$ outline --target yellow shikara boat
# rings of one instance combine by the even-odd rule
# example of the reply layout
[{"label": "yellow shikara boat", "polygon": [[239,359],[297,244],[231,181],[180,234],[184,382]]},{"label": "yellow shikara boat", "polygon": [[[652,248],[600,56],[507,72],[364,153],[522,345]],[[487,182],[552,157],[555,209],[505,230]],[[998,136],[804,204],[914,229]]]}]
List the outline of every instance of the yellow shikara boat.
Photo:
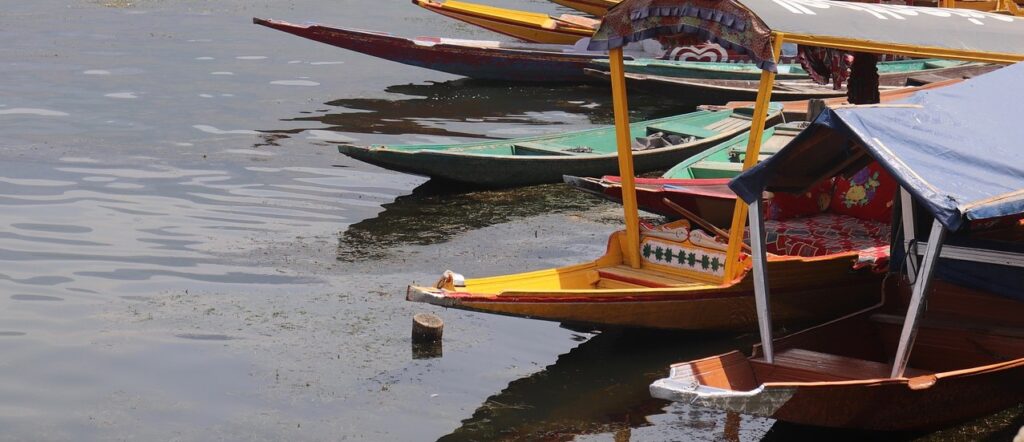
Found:
[{"label": "yellow shikara boat", "polygon": [[440,14],[529,42],[555,44],[575,44],[579,39],[592,36],[600,21],[585,17],[566,14],[558,17],[553,17],[546,14],[506,9],[471,3],[449,0],[442,2],[431,0],[413,0],[414,4]]},{"label": "yellow shikara boat", "polygon": [[[460,275],[447,272],[434,287],[409,286],[407,300],[461,309],[546,320],[591,327],[624,327],[718,331],[756,330],[757,320],[752,280],[745,272],[734,278],[724,278],[726,267],[726,246],[716,242],[699,230],[688,229],[689,223],[684,220],[671,223],[668,230],[644,231],[640,238],[640,266],[629,265],[627,234],[622,231],[612,234],[605,255],[586,264],[519,274],[464,280]],[[851,265],[857,258],[856,251],[819,257],[776,257],[767,264],[772,274],[773,312],[778,321],[799,321],[836,316],[877,303],[881,276],[866,269],[851,271]],[[736,263],[749,268],[749,259],[742,257]],[[830,292],[826,300],[821,297],[822,290]]]},{"label": "yellow shikara boat", "polygon": [[603,17],[607,13],[608,9],[620,2],[620,0],[550,0],[554,3],[596,16],[599,17]]}]

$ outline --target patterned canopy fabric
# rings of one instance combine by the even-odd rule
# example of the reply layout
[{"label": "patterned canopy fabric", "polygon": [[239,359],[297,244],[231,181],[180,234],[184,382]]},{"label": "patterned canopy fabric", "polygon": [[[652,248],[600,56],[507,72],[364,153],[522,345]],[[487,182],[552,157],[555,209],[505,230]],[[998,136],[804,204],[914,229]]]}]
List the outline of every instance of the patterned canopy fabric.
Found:
[{"label": "patterned canopy fabric", "polygon": [[649,38],[664,38],[679,34],[695,34],[733,50],[747,54],[763,69],[775,71],[770,41],[772,31],[820,39],[823,47],[835,47],[836,42],[866,42],[878,45],[923,48],[924,52],[913,55],[941,57],[948,51],[1017,56],[1024,53],[1024,18],[964,9],[951,9],[819,0],[625,0],[609,11],[590,43],[591,50],[606,50]]},{"label": "patterned canopy fabric", "polygon": [[730,50],[749,55],[761,69],[775,70],[775,64],[772,60],[771,31],[755,14],[738,2],[729,0],[626,0],[610,10],[604,18],[600,27],[591,39],[589,49],[594,50],[605,50],[623,46],[628,43],[653,38],[657,38],[674,43],[673,38],[695,35],[702,39],[716,43]]}]

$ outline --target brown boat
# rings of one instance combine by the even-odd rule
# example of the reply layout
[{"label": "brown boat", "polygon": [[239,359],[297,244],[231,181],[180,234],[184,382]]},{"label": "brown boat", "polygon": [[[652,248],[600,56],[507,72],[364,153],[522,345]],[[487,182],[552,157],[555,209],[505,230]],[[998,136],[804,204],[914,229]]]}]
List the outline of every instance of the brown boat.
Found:
[{"label": "brown boat", "polygon": [[[664,95],[671,96],[674,102],[692,105],[711,105],[722,104],[733,101],[753,101],[758,93],[759,80],[707,79],[693,79],[651,75],[625,73],[628,88]],[[879,75],[880,94],[894,94],[902,92],[907,88],[921,86],[953,79],[967,78],[995,70],[1000,66],[980,63],[972,63],[959,66],[918,71],[892,72]],[[835,90],[831,85],[822,85],[809,80],[775,81],[771,97],[773,101],[797,101],[815,99],[845,99],[846,89]],[[610,78],[608,72],[594,69],[585,69],[584,74],[606,79]]]},{"label": "brown boat", "polygon": [[[771,308],[759,309],[762,343],[749,358],[737,351],[674,365],[669,377],[655,382],[650,389],[655,397],[761,416],[804,425],[875,430],[929,430],[988,414],[1024,402],[1024,203],[1024,176],[1018,140],[1024,133],[1012,116],[980,109],[1024,100],[1024,88],[1010,84],[1024,72],[1024,65],[1017,65],[946,88],[942,94],[919,93],[900,103],[826,109],[803,133],[757,168],[732,180],[730,186],[751,212],[751,244],[757,303],[767,307],[773,271],[763,265],[767,244],[760,200],[765,193],[797,193],[837,171],[846,172],[874,159],[899,182],[901,237],[893,240],[893,258],[907,270],[890,274],[881,289],[884,301],[880,305],[773,341]],[[866,197],[872,179],[867,175],[863,186],[844,195],[847,200]]]},{"label": "brown boat", "polygon": [[1022,304],[945,283],[937,283],[929,296],[929,310],[920,321],[910,367],[903,376],[890,377],[892,355],[896,350],[909,301],[909,285],[892,278],[885,288],[887,304],[773,341],[774,361],[767,362],[759,346],[750,359],[737,351],[671,366],[671,376],[650,386],[653,396],[772,418],[793,423],[830,427],[883,430],[931,429],[991,413],[1019,403],[1024,396],[1024,310]]}]

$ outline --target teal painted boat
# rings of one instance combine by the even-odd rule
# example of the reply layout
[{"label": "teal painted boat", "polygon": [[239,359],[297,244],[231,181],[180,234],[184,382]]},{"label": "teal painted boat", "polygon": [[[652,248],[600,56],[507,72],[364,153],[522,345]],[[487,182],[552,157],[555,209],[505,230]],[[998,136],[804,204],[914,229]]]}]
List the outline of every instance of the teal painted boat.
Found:
[{"label": "teal painted boat", "polygon": [[[741,171],[750,134],[748,130],[687,159],[667,171],[660,178],[637,178],[635,188],[638,205],[642,210],[675,219],[679,217],[679,213],[663,201],[667,199],[694,213],[713,224],[725,228],[730,224],[736,197],[727,185],[729,179],[735,177]],[[622,202],[621,179],[617,176],[607,176],[599,178],[567,176],[563,180],[575,188],[618,203]],[[758,161],[764,160],[786,145],[810,123],[801,121],[779,124],[765,129],[762,139],[762,146]]]},{"label": "teal painted boat", "polygon": [[[368,146],[340,145],[338,151],[353,158],[392,170],[426,176],[433,179],[486,187],[502,187],[561,182],[563,175],[598,176],[619,173],[614,126],[599,128],[569,133],[538,136],[506,140],[444,145],[382,145]],[[637,174],[665,169],[750,129],[752,107],[733,109],[712,109],[631,124],[631,134],[639,139],[634,144],[634,169]],[[781,105],[772,104],[769,114],[769,122],[778,119],[781,114]]]},{"label": "teal painted boat", "polygon": [[[761,70],[752,64],[716,62],[704,62],[642,59],[625,61],[625,69],[627,73],[679,78],[741,80],[756,80],[760,78]],[[877,67],[879,74],[904,73],[961,66],[969,62],[936,59],[917,59],[896,61],[878,62]],[[781,80],[804,79],[809,78],[808,73],[798,63],[778,64],[778,73],[776,78]],[[608,59],[592,60],[591,65],[597,69],[608,71]]]},{"label": "teal painted boat", "polygon": [[[748,131],[725,142],[710,148],[679,163],[664,173],[661,178],[670,179],[699,179],[732,178],[741,172],[750,133]],[[780,124],[765,129],[762,139],[762,145],[758,163],[769,157],[787,144],[807,126],[807,122],[800,121]]]}]

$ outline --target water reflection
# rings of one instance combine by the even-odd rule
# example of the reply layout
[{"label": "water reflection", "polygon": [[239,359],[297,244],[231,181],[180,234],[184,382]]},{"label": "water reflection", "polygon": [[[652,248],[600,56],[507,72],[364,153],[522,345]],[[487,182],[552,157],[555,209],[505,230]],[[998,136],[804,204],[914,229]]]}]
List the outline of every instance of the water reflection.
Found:
[{"label": "water reflection", "polygon": [[[296,117],[284,121],[313,121],[323,123],[329,131],[390,135],[475,138],[503,138],[578,129],[585,125],[612,124],[610,93],[607,88],[592,85],[566,86],[528,85],[461,79],[450,81],[395,85],[385,88],[386,92],[407,97],[369,98],[343,98],[324,103],[328,108],[311,111],[309,116]],[[637,94],[632,98],[630,110],[635,118],[652,118],[682,112],[686,109],[648,95]],[[514,128],[501,129],[500,124],[515,124]],[[530,126],[538,126],[535,133]]]},{"label": "water reflection", "polygon": [[933,433],[864,432],[802,426],[755,417],[655,399],[650,396],[648,387],[651,382],[665,376],[671,364],[737,349],[749,351],[757,335],[725,336],[631,330],[619,330],[598,334],[559,357],[556,362],[533,374],[510,382],[506,388],[485,400],[457,429],[439,439],[444,442],[487,440],[573,440],[585,435],[602,435],[615,440],[706,440],[737,441],[744,440],[781,441],[804,440],[853,441],[943,441],[970,440],[997,441],[1010,440],[1024,424],[1024,404],[987,417]]},{"label": "water reflection", "polygon": [[585,210],[600,204],[611,204],[596,201],[584,193],[576,191],[563,184],[540,185],[513,189],[468,191],[445,184],[430,181],[414,189],[411,194],[396,198],[392,203],[383,204],[383,211],[376,216],[353,224],[339,237],[338,260],[349,261],[386,256],[387,250],[402,245],[426,245],[444,242],[459,233],[506,222],[518,218],[548,213],[558,213]]},{"label": "water reflection", "polygon": [[[662,413],[668,402],[652,398],[648,391],[648,384],[665,375],[671,363],[740,348],[749,348],[752,336],[738,338],[710,335],[631,331],[614,331],[599,334],[560,356],[555,363],[532,375],[510,382],[504,390],[490,397],[457,429],[439,440],[447,442],[478,440],[570,440],[579,435],[611,433],[616,440],[628,440],[633,429],[650,425],[647,417]],[[690,427],[691,434],[704,433],[699,439],[735,439],[737,428],[714,423],[722,420],[720,414],[709,410],[707,419],[711,427]]]}]

